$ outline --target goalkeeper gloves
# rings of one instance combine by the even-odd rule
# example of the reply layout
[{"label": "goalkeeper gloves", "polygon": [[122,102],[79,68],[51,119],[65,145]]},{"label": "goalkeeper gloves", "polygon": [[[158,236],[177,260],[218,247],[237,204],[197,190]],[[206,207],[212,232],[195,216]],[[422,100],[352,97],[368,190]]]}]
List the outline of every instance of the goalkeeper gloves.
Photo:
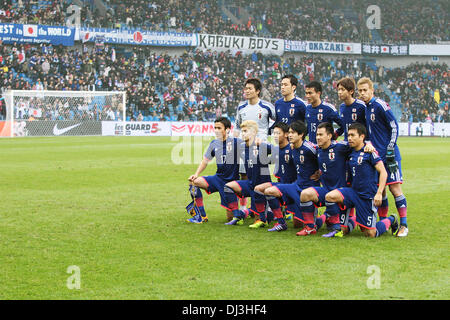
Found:
[{"label": "goalkeeper gloves", "polygon": [[393,173],[397,171],[398,167],[397,163],[395,159],[395,153],[393,148],[388,148],[386,154],[386,163],[388,168],[391,173]]}]

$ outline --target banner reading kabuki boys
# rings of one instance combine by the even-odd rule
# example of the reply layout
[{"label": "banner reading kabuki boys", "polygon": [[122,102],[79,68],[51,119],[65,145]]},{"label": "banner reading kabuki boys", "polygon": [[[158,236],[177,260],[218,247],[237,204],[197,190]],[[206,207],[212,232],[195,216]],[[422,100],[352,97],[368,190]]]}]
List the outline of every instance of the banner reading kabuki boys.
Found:
[{"label": "banner reading kabuki boys", "polygon": [[345,54],[361,54],[361,43],[353,43],[331,42],[325,42],[307,41],[306,48],[306,52],[315,53],[322,53]]},{"label": "banner reading kabuki boys", "polygon": [[106,43],[115,44],[141,45],[154,46],[169,46],[173,47],[192,46],[197,46],[195,34],[189,33],[165,32],[150,31],[135,29],[115,29],[93,28],[80,28],[79,41],[86,42]]},{"label": "banner reading kabuki boys", "polygon": [[50,26],[26,24],[12,24],[0,23],[0,39],[4,43],[23,43],[40,44],[42,43],[55,45],[74,46],[75,28],[60,26]]},{"label": "banner reading kabuki boys", "polygon": [[240,36],[224,35],[198,34],[197,39],[198,47],[215,51],[223,51],[230,50],[231,52],[235,52],[239,51],[245,54],[250,54],[254,52],[260,52],[264,54],[269,54],[282,55],[284,52],[284,40],[282,39],[251,37]]}]

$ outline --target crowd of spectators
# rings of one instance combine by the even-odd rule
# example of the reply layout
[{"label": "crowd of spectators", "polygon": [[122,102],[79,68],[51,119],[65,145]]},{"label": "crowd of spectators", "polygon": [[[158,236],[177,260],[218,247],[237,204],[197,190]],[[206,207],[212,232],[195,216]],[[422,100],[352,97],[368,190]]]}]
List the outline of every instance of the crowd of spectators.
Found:
[{"label": "crowd of spectators", "polygon": [[378,32],[384,42],[391,43],[435,43],[439,41],[450,41],[450,36],[449,22],[450,14],[450,2],[446,0],[428,0],[420,1],[416,0],[412,1],[392,0],[379,0],[375,1],[369,0],[361,1],[353,0],[355,4],[366,8],[370,5],[377,4],[381,10],[381,28]]},{"label": "crowd of spectators", "polygon": [[[185,0],[155,0],[150,2],[142,0],[133,1],[105,0],[109,9],[104,15],[97,11],[92,16],[96,18],[87,22],[92,26],[113,28],[130,27],[155,30],[171,30],[181,32],[213,33],[268,37],[296,40],[321,40],[326,41],[365,42],[376,40],[366,26],[366,20],[374,13],[366,11],[369,5],[378,5],[380,9],[381,28],[377,31],[383,43],[432,43],[438,41],[450,41],[448,22],[450,13],[448,0],[413,0],[409,1],[393,0],[362,1],[356,0],[285,0],[281,1],[265,0],[250,2],[243,0],[201,1]],[[229,10],[238,20],[233,20],[223,14],[222,6]]]},{"label": "crowd of spectators", "polygon": [[387,87],[401,97],[402,107],[403,105],[401,121],[406,121],[423,122],[427,121],[438,122],[446,122],[450,121],[448,112],[449,96],[448,88],[449,80],[449,67],[445,64],[422,64],[416,63],[410,65],[405,68],[395,68],[386,71],[386,76],[388,84]]},{"label": "crowd of spectators", "polygon": [[[320,80],[324,86],[323,99],[337,105],[336,83],[341,77],[351,76],[357,79],[363,76],[368,76],[377,82],[376,95],[390,103],[390,98],[380,85],[385,84],[392,92],[400,96],[406,120],[422,121],[429,116],[434,120],[448,120],[448,66],[444,64],[422,65],[414,64],[404,68],[389,69],[366,64],[358,59],[346,57],[331,59],[308,55],[293,57],[266,56],[259,54],[244,55],[240,53],[188,50],[180,55],[158,54],[149,47],[113,47],[106,45],[83,45],[68,47],[45,45],[16,44],[0,46],[0,86],[3,91],[10,89],[49,90],[68,90],[127,91],[127,118],[135,120],[210,120],[220,115],[234,116],[236,107],[243,98],[242,88],[246,78],[257,77],[263,81],[264,87],[262,98],[273,102],[280,97],[279,84],[282,75],[292,73],[299,78],[298,96],[304,97],[304,85],[313,80]],[[440,92],[439,105],[434,103],[435,90]],[[121,111],[116,107],[116,119]]]},{"label": "crowd of spectators", "polygon": [[48,4],[43,5],[40,7],[33,8],[37,1],[25,0],[18,0],[14,2],[10,0],[0,0],[0,23],[34,24],[49,25],[65,25],[66,12],[63,8],[67,7],[66,1],[61,0],[53,1],[48,1]]},{"label": "crowd of spectators", "polygon": [[[364,42],[379,41],[385,43],[431,43],[450,40],[450,30],[448,22],[450,17],[450,3],[446,0],[412,0],[408,1],[394,0],[302,0],[284,0],[280,1],[264,0],[253,2],[242,0],[223,0],[219,1],[197,0],[104,0],[107,10],[101,10],[90,2],[85,0],[81,13],[82,24],[86,26],[109,28],[138,28],[143,30],[188,32],[269,37],[293,40],[340,41],[345,42]],[[49,1],[37,8],[37,1],[27,0],[0,0],[0,22],[64,25],[68,7],[72,2],[63,0]],[[369,5],[376,5],[380,7],[381,28],[375,31],[379,37],[374,37],[371,31],[367,28],[366,21],[374,13],[366,11]],[[222,8],[228,9],[233,16],[227,16]]]}]

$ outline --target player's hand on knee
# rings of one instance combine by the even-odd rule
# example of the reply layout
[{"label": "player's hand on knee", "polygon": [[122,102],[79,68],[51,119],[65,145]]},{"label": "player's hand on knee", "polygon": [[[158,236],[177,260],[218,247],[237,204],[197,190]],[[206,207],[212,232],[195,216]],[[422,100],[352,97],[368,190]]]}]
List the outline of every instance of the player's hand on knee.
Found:
[{"label": "player's hand on knee", "polygon": [[376,194],[374,198],[374,205],[377,207],[381,206],[383,197],[381,192],[380,192],[376,193]]},{"label": "player's hand on knee", "polygon": [[199,177],[195,175],[191,175],[188,179],[189,182],[194,183],[194,181]]},{"label": "player's hand on knee", "polygon": [[318,170],[312,175],[311,175],[310,179],[316,181],[318,181],[319,180],[321,175],[321,171],[319,170]]}]

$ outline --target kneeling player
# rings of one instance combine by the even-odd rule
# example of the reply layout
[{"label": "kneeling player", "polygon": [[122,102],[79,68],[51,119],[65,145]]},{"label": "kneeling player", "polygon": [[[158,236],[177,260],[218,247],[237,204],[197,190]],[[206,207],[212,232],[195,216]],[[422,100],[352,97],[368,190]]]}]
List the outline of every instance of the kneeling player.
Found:
[{"label": "kneeling player", "polygon": [[[282,231],[288,229],[281,209],[280,202],[286,202],[273,196],[266,195],[265,190],[279,184],[289,184],[295,182],[296,178],[296,169],[292,159],[292,150],[288,138],[289,130],[289,126],[283,122],[277,122],[273,127],[273,134],[274,140],[279,147],[274,148],[275,162],[274,176],[279,180],[275,183],[268,182],[255,186],[254,192],[265,197],[278,223],[271,229],[268,231]],[[292,214],[295,210],[292,203],[286,207],[286,219],[292,218]]]},{"label": "kneeling player", "polygon": [[[202,161],[199,165],[195,173],[189,177],[191,196],[193,196],[195,203],[201,213],[201,217],[193,217],[187,221],[197,223],[207,222],[207,218],[203,203],[203,197],[200,189],[204,189],[209,194],[216,192],[220,193],[222,207],[227,208],[227,217],[230,221],[233,216],[230,208],[228,208],[225,200],[224,187],[227,182],[233,181],[239,179],[239,162],[242,152],[242,140],[228,136],[231,128],[231,123],[229,119],[224,117],[218,117],[214,123],[214,128],[217,139],[213,140],[210,144],[206,152]],[[215,175],[211,176],[198,176],[204,171],[208,164],[214,157],[216,158],[217,170]]]},{"label": "kneeling player", "polygon": [[366,132],[366,128],[362,124],[357,123],[350,125],[348,132],[348,141],[353,150],[349,158],[349,165],[352,176],[352,184],[351,188],[345,187],[334,190],[326,194],[325,198],[327,202],[337,203],[343,209],[354,207],[356,210],[356,222],[367,237],[378,237],[391,227],[393,235],[397,231],[398,227],[398,221],[396,217],[392,215],[378,222],[377,221],[377,208],[382,204],[382,194],[386,185],[387,173],[382,160],[376,152],[369,154],[364,152]]},{"label": "kneeling player", "polygon": [[[317,207],[326,206],[326,214],[331,231],[323,236],[328,237],[343,236],[343,231],[341,231],[341,211],[337,205],[325,200],[325,196],[328,192],[338,188],[346,186],[346,164],[347,158],[351,151],[351,149],[345,141],[336,142],[332,139],[334,132],[333,126],[327,122],[323,122],[317,128],[317,132],[318,156],[319,168],[321,172],[320,179],[322,186],[308,188],[302,191],[300,197],[302,215],[307,222],[305,228],[296,234],[299,236],[305,236],[315,234],[320,227],[315,225],[314,213]],[[350,223],[353,221],[348,221],[349,232],[352,230]],[[322,215],[322,219],[326,217]]]},{"label": "kneeling player", "polygon": [[270,159],[268,155],[271,153],[271,145],[266,143],[256,144],[255,139],[258,132],[258,126],[256,122],[248,119],[241,124],[241,129],[242,137],[245,142],[244,162],[242,168],[247,176],[247,180],[239,180],[230,182],[225,185],[224,191],[227,207],[231,209],[233,213],[233,219],[226,225],[242,225],[245,217],[246,213],[238,209],[236,194],[240,197],[251,197],[251,211],[260,217],[249,227],[254,228],[260,228],[268,225],[268,221],[266,215],[266,201],[265,196],[254,192],[255,185],[271,182],[269,166]]},{"label": "kneeling player", "polygon": [[[300,194],[304,188],[315,186],[319,186],[319,182],[315,181],[311,178],[318,169],[317,156],[317,147],[311,142],[305,141],[305,137],[307,133],[307,127],[302,121],[294,121],[289,127],[289,140],[292,147],[291,156],[296,172],[297,178],[295,182],[291,183],[276,183],[264,191],[271,207],[278,222],[270,231],[283,231],[287,229],[287,226],[279,211],[279,199],[282,199],[294,213],[294,227],[306,222],[300,210]],[[295,223],[299,221],[301,223]]]}]

